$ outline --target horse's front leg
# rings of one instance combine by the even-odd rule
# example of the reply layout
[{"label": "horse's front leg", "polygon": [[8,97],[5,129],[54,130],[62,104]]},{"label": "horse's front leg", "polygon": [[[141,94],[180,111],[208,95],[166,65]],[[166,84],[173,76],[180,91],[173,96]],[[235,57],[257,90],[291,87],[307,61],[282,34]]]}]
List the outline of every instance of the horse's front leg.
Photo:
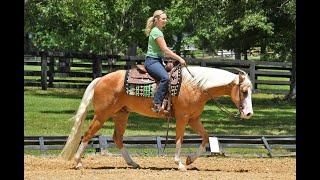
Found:
[{"label": "horse's front leg", "polygon": [[178,169],[182,171],[186,171],[187,170],[185,166],[186,165],[183,165],[180,158],[181,152],[181,147],[183,142],[183,138],[185,130],[185,127],[187,123],[188,119],[184,118],[180,119],[177,119],[176,124],[176,146],[175,159],[174,157],[175,162],[178,166]]},{"label": "horse's front leg", "polygon": [[205,147],[209,140],[208,134],[204,128],[203,125],[200,120],[200,117],[196,117],[198,118],[190,119],[190,121],[188,123],[191,128],[202,137],[202,142],[197,152],[194,154],[188,156],[186,161],[186,165],[188,165],[192,163],[206,151]]}]

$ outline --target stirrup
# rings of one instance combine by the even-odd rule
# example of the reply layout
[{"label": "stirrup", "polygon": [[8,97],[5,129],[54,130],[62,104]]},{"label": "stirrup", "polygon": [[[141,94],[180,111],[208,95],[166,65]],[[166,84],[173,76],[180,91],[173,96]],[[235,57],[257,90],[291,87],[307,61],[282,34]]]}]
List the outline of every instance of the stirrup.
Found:
[{"label": "stirrup", "polygon": [[159,113],[161,110],[161,104],[153,104],[153,105],[151,109],[153,112]]}]

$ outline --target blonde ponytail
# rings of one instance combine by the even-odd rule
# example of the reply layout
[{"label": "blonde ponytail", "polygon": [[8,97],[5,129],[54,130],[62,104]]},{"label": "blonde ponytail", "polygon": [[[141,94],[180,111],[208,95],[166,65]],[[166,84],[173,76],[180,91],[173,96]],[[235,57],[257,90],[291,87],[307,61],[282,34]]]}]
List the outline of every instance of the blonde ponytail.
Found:
[{"label": "blonde ponytail", "polygon": [[147,21],[146,26],[145,32],[146,36],[149,36],[152,29],[155,25],[156,21],[157,23],[158,18],[160,15],[165,13],[164,11],[160,10],[156,10],[151,18],[150,16]]},{"label": "blonde ponytail", "polygon": [[154,17],[149,17],[147,21],[146,26],[145,32],[146,36],[149,36],[152,28],[154,27]]}]

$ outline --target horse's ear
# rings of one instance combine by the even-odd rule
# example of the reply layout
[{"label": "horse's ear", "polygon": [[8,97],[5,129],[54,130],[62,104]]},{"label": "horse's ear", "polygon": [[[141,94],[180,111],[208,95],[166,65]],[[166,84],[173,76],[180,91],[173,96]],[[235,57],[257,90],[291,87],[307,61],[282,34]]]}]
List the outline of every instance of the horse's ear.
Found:
[{"label": "horse's ear", "polygon": [[239,83],[243,82],[246,76],[247,76],[246,72],[238,68],[233,68],[236,69],[238,71],[239,79]]},{"label": "horse's ear", "polygon": [[242,72],[239,72],[239,83],[242,83],[244,80],[246,76],[246,74]]},{"label": "horse's ear", "polygon": [[233,68],[239,72],[239,74],[247,75],[246,74],[246,72],[238,68]]}]

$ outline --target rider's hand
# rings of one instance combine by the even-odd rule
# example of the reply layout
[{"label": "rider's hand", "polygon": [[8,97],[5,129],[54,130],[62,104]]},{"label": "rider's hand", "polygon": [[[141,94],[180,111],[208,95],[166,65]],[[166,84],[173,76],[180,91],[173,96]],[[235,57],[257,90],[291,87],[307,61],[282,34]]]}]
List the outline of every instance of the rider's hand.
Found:
[{"label": "rider's hand", "polygon": [[180,59],[180,61],[179,61],[182,66],[186,66],[186,61],[184,59]]}]

